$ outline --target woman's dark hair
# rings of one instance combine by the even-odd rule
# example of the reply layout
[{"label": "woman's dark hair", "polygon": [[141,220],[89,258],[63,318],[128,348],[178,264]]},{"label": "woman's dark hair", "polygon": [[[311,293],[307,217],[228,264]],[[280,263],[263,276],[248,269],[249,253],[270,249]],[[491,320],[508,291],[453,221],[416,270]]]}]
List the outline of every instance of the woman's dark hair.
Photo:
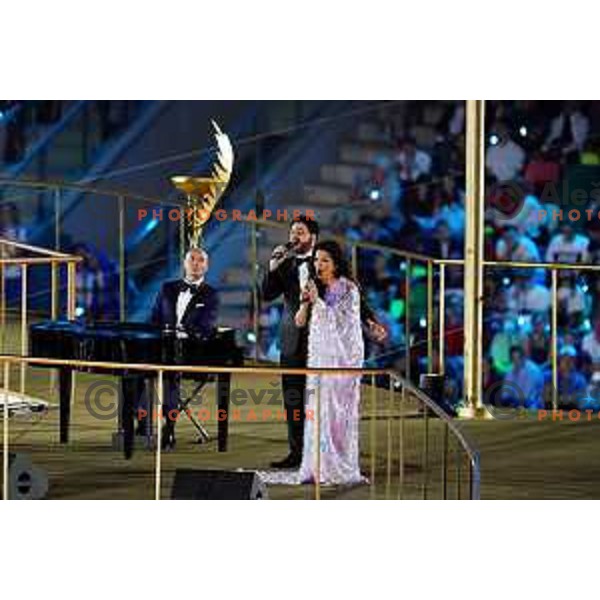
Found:
[{"label": "woman's dark hair", "polygon": [[334,264],[335,272],[335,277],[345,277],[352,280],[353,278],[350,266],[340,245],[335,240],[324,240],[316,244],[314,250],[314,255],[316,256],[317,251],[324,251],[329,254]]},{"label": "woman's dark hair", "polygon": [[[333,240],[324,240],[316,244],[314,250],[314,256],[316,257],[317,250],[323,251],[328,253],[334,263],[335,277],[343,277],[355,283],[361,291],[360,286],[354,277],[349,263],[340,244]],[[320,297],[324,297],[325,293],[325,287],[317,277],[316,282]]]}]

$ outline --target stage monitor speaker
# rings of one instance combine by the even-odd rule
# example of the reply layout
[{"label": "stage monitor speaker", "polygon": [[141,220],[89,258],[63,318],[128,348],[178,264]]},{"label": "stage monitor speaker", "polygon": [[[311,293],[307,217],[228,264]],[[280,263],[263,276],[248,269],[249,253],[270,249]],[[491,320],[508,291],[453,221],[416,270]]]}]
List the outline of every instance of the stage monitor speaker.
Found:
[{"label": "stage monitor speaker", "polygon": [[[45,498],[48,490],[48,481],[46,473],[34,466],[27,455],[9,453],[8,494],[10,500],[36,500]],[[2,455],[0,455],[0,465],[2,460]]]},{"label": "stage monitor speaker", "polygon": [[206,500],[260,500],[268,498],[265,484],[255,472],[249,471],[196,470],[191,469],[176,469],[171,495],[171,499]]},{"label": "stage monitor speaker", "polygon": [[441,408],[450,416],[456,416],[456,408],[451,402],[446,393],[446,376],[442,374],[426,373],[420,375],[419,385],[420,389],[424,392]]}]

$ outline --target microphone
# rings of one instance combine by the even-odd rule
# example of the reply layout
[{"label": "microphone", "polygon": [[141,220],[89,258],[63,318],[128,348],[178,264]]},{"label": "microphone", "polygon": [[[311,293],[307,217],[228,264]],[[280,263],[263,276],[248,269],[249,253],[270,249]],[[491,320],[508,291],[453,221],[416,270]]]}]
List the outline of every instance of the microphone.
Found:
[{"label": "microphone", "polygon": [[295,245],[295,243],[293,242],[287,242],[283,247],[286,251],[281,251],[281,247],[278,247],[280,251],[274,251],[272,255],[272,259],[275,260],[279,260],[285,256]]}]

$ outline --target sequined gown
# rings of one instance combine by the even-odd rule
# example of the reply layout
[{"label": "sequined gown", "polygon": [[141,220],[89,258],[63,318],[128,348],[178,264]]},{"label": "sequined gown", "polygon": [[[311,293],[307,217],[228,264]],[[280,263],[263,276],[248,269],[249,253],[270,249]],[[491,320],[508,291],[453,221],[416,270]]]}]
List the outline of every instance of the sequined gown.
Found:
[{"label": "sequined gown", "polygon": [[[317,388],[320,392],[320,480],[326,484],[350,484],[364,481],[359,470],[358,426],[359,420],[360,376],[336,375],[309,375],[307,379],[305,408],[306,414],[302,463],[298,471],[268,471],[259,473],[269,484],[298,484],[316,481],[316,412]],[[324,299],[318,298],[312,308],[309,326],[308,367],[362,368],[364,352],[360,313],[360,296],[356,284],[344,278],[340,278],[327,289]]]}]

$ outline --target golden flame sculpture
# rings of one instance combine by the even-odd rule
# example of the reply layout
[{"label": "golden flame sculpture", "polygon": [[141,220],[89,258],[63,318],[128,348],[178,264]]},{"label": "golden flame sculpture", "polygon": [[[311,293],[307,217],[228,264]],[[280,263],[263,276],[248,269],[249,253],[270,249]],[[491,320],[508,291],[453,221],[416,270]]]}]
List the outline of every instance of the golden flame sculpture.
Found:
[{"label": "golden flame sculpture", "polygon": [[217,148],[217,159],[211,170],[210,177],[173,176],[169,179],[176,188],[186,194],[187,200],[187,209],[185,217],[190,224],[188,239],[190,247],[198,247],[201,237],[203,227],[209,219],[217,203],[224,193],[231,178],[233,168],[234,156],[233,149],[229,137],[223,132],[215,121],[211,120],[215,136]]}]

